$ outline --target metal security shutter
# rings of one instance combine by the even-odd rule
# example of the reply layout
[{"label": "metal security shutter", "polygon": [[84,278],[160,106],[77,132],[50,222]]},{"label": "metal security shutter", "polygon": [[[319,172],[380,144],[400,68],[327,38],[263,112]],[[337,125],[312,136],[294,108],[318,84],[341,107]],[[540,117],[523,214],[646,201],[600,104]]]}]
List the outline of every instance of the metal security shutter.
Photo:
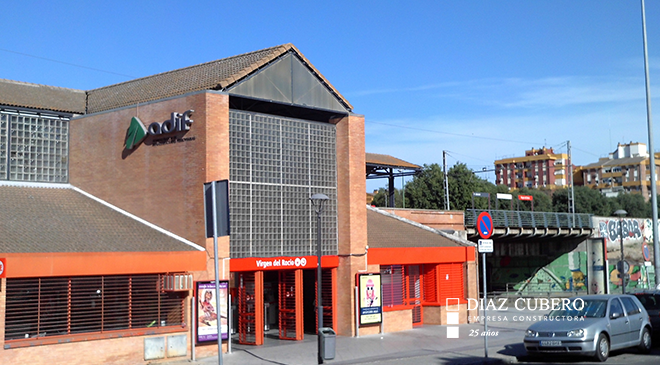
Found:
[{"label": "metal security shutter", "polygon": [[431,303],[438,303],[437,277],[437,265],[424,265],[423,268],[424,275],[423,276],[424,289],[423,293],[424,297],[424,302]]},{"label": "metal security shutter", "polygon": [[389,307],[404,305],[404,288],[403,265],[385,265],[381,267],[381,279],[383,290],[382,297],[383,295],[383,307]]},{"label": "metal security shutter", "polygon": [[296,314],[296,289],[296,272],[293,270],[279,271],[279,281],[278,285],[279,295],[279,338],[285,340],[297,340],[297,322],[298,318]]},{"label": "metal security shutter", "polygon": [[74,277],[7,279],[5,327],[5,340],[31,339],[87,333],[102,333],[170,326],[184,326],[185,302],[185,294],[163,292],[162,275],[150,275]]},{"label": "metal security shutter", "polygon": [[423,313],[421,305],[423,295],[422,291],[423,285],[423,279],[421,274],[420,276],[420,265],[407,265],[404,267],[405,281],[405,293],[404,304],[412,306],[413,325],[421,325],[423,322]]},{"label": "metal security shutter", "polygon": [[437,266],[439,286],[440,291],[438,297],[439,302],[445,304],[447,298],[459,298],[460,302],[464,302],[464,290],[463,263],[450,263],[448,264],[440,264]]}]

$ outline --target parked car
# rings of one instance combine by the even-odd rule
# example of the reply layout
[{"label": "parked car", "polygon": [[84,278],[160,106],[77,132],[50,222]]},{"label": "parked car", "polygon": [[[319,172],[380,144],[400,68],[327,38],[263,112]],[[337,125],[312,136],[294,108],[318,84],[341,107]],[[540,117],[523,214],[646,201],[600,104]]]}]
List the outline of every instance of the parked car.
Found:
[{"label": "parked car", "polygon": [[645,290],[633,293],[638,299],[644,307],[648,313],[652,324],[654,333],[656,334],[660,334],[660,290]]},{"label": "parked car", "polygon": [[525,349],[529,355],[550,354],[575,354],[593,356],[599,361],[605,361],[608,357],[611,350],[637,346],[639,350],[646,353],[651,350],[652,342],[652,328],[648,314],[638,299],[632,295],[588,295],[571,298],[562,303],[561,307],[551,311],[543,320],[532,325],[527,329],[524,341]]}]

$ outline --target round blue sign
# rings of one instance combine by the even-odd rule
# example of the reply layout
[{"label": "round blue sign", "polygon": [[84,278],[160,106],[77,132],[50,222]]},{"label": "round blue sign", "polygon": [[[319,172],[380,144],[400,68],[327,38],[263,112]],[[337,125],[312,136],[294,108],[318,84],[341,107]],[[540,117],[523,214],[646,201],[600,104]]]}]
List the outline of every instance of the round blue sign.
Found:
[{"label": "round blue sign", "polygon": [[647,243],[644,242],[643,245],[643,255],[646,261],[651,261],[651,257],[649,249]]},{"label": "round blue sign", "polygon": [[479,234],[482,239],[488,239],[492,235],[493,231],[493,227],[492,218],[488,212],[482,212],[478,217],[476,223],[476,228]]}]

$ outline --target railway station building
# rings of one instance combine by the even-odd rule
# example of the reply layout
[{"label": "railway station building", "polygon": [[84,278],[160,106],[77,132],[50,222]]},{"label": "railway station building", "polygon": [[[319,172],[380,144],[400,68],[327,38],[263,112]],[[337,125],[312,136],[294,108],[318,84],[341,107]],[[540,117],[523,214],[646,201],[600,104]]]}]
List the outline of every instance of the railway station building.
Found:
[{"label": "railway station building", "polygon": [[[203,184],[221,180],[229,181],[230,236],[218,237],[219,278],[229,282],[237,342],[261,346],[268,332],[283,340],[300,340],[316,333],[315,288],[322,286],[325,326],[344,336],[379,333],[381,326],[356,324],[356,277],[361,273],[377,273],[395,280],[400,271],[408,286],[390,286],[392,307],[384,310],[384,331],[407,329],[420,323],[443,323],[443,298],[458,296],[464,322],[467,318],[464,298],[476,295],[474,249],[469,243],[365,207],[365,150],[364,119],[294,45],[287,44],[86,91],[0,79],[0,262],[2,266],[0,296],[0,363],[146,363],[190,355],[192,334],[191,299],[193,282],[214,280],[214,242],[206,236]],[[316,282],[316,213],[309,196],[320,193],[329,197],[321,215],[322,281]],[[404,235],[371,232],[372,224],[384,229],[414,229],[416,242]],[[197,356],[210,356],[218,350],[214,345],[200,345],[195,348]],[[169,286],[170,280],[181,280],[177,289]],[[416,256],[398,256],[402,252],[415,252]]]}]

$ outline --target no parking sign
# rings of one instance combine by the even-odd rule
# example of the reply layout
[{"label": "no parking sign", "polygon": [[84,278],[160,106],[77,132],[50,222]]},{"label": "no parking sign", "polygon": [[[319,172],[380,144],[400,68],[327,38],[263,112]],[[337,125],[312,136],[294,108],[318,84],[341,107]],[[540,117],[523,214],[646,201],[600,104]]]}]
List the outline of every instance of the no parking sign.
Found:
[{"label": "no parking sign", "polygon": [[643,254],[645,261],[651,261],[651,257],[650,253],[649,248],[646,242],[644,242],[642,246]]},{"label": "no parking sign", "polygon": [[491,215],[487,212],[482,212],[478,217],[476,223],[476,228],[479,234],[482,239],[488,239],[492,235],[493,231],[493,224]]}]

